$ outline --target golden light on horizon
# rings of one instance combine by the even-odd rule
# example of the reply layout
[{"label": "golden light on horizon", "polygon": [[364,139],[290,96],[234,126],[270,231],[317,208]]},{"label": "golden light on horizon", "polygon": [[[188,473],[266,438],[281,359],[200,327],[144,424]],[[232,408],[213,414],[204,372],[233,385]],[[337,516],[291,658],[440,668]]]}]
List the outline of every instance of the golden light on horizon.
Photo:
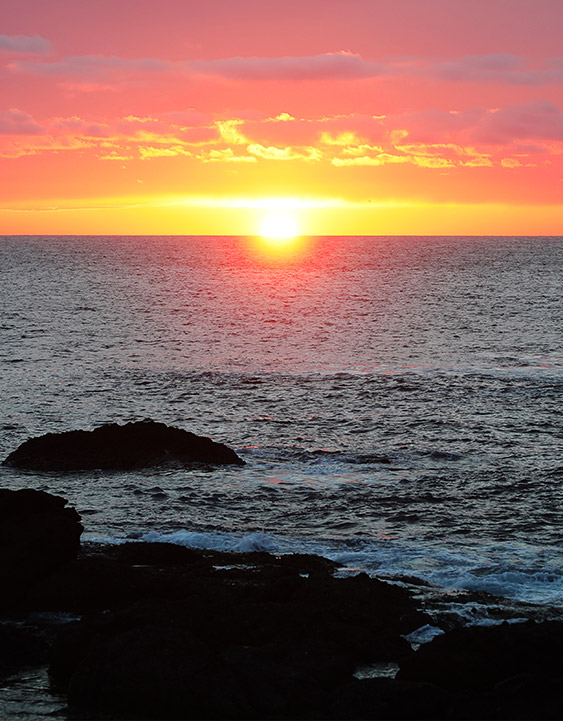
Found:
[{"label": "golden light on horizon", "polygon": [[297,220],[290,210],[285,210],[281,211],[277,210],[269,212],[262,220],[260,227],[260,235],[264,238],[272,241],[281,242],[295,238],[299,234]]},{"label": "golden light on horizon", "polygon": [[0,226],[4,235],[222,235],[255,236],[264,249],[287,252],[297,239],[310,236],[357,235],[560,235],[563,219],[563,206],[558,204],[545,205],[497,203],[437,203],[386,198],[375,201],[347,199],[340,197],[272,197],[192,195],[133,196],[57,199],[39,202],[29,200],[0,204]]}]

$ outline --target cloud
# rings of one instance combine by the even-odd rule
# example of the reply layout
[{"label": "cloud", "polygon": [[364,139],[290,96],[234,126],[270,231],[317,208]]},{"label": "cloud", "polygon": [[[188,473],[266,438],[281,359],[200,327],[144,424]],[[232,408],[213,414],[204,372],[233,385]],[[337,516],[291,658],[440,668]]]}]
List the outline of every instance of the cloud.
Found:
[{"label": "cloud", "polygon": [[5,51],[10,53],[27,54],[48,54],[51,49],[50,42],[40,36],[8,35],[0,35],[0,51]]},{"label": "cloud", "polygon": [[559,107],[547,100],[538,100],[529,103],[511,106],[484,114],[481,121],[475,128],[472,135],[475,142],[487,144],[506,144],[521,140],[563,141],[563,113]]},{"label": "cloud", "polygon": [[282,112],[275,117],[268,120],[271,122],[284,122],[293,121],[296,119],[292,115],[286,112]]},{"label": "cloud", "polygon": [[95,82],[64,82],[60,83],[61,86],[66,92],[69,97],[74,97],[79,94],[86,93],[117,92],[118,88],[112,85]]},{"label": "cloud", "polygon": [[10,110],[0,111],[0,134],[11,135],[36,135],[45,132],[43,128],[28,114],[16,108],[11,108]]},{"label": "cloud", "polygon": [[[359,55],[344,51],[311,56],[264,57],[235,57],[215,60],[169,61],[152,58],[141,58],[135,59],[101,55],[73,56],[52,62],[22,61],[11,64],[12,69],[17,71],[76,80],[80,79],[101,82],[114,78],[126,78],[136,75],[164,73],[207,76],[242,81],[261,81],[266,80],[287,81],[310,80],[350,80],[356,78],[374,77],[387,72],[385,65],[365,60]],[[279,120],[287,119],[282,112]]]},{"label": "cloud", "polygon": [[356,115],[339,115],[331,117],[309,118],[288,118],[281,122],[268,118],[259,121],[245,122],[241,127],[241,131],[255,143],[265,146],[283,147],[290,146],[348,145],[373,144],[389,141],[389,131],[382,125],[382,119],[371,115]]},{"label": "cloud", "polygon": [[269,160],[309,160],[316,161],[321,159],[322,155],[318,149],[313,147],[307,147],[302,149],[298,149],[290,147],[280,148],[271,146],[267,147],[259,144],[248,144],[247,151],[251,154]]},{"label": "cloud", "polygon": [[226,148],[224,149],[213,149],[205,153],[204,153],[197,157],[204,162],[232,162],[253,163],[257,162],[257,158],[253,156],[241,155],[235,155],[234,151],[230,148]]},{"label": "cloud", "polygon": [[[452,143],[447,143],[427,144],[418,143],[414,144],[401,144],[396,146],[398,150],[410,156],[418,158],[417,164],[427,167],[444,167],[443,161],[447,161],[449,166],[478,167],[489,167],[493,165],[490,154],[479,151],[475,147],[459,145]],[[427,162],[422,162],[425,157]],[[437,158],[437,162],[433,161]]]},{"label": "cloud", "polygon": [[535,101],[498,109],[474,108],[460,111],[436,109],[385,116],[345,115],[297,118],[287,113],[269,116],[241,112],[239,117],[213,118],[194,109],[174,112],[109,118],[102,122],[78,116],[52,118],[40,124],[24,111],[13,108],[0,113],[0,133],[4,136],[0,153],[11,157],[57,151],[87,150],[99,158],[116,159],[137,159],[188,157],[200,162],[255,163],[277,161],[331,164],[336,167],[359,166],[382,166],[408,163],[417,167],[441,169],[490,167],[513,168],[529,166],[533,158],[536,165],[559,162],[556,157],[563,153],[563,111],[550,101]]},{"label": "cloud", "polygon": [[76,150],[87,151],[95,147],[95,143],[72,136],[67,136],[55,137],[51,135],[43,134],[39,135],[28,135],[10,136],[6,135],[0,142],[0,157],[11,158],[16,158],[51,153],[69,152]]},{"label": "cloud", "polygon": [[501,82],[531,84],[537,84],[535,76],[526,69],[524,60],[517,56],[506,54],[490,54],[492,55],[466,56],[430,66],[431,75],[450,82]]},{"label": "cloud", "polygon": [[88,121],[76,116],[65,118],[56,118],[52,123],[52,129],[66,131],[76,134],[87,136],[104,138],[109,137],[110,133],[108,126]]},{"label": "cloud", "polygon": [[243,121],[236,119],[235,120],[217,121],[216,124],[217,129],[221,138],[225,143],[232,144],[246,144],[250,141],[237,129]]},{"label": "cloud", "polygon": [[230,79],[259,81],[264,80],[292,81],[301,80],[347,80],[358,78],[375,77],[387,71],[384,65],[364,60],[360,55],[345,51],[340,51],[313,56],[259,57],[236,57],[217,60],[201,61],[193,61],[185,64],[186,69],[197,74],[217,76]]},{"label": "cloud", "polygon": [[456,164],[449,159],[440,157],[420,156],[412,156],[412,162],[416,165],[420,167],[429,168],[448,168],[455,167]]},{"label": "cloud", "polygon": [[90,55],[92,56],[71,56],[54,62],[24,61],[15,62],[10,66],[12,70],[40,75],[58,77],[77,80],[89,80],[95,82],[127,78],[135,75],[160,73],[171,70],[174,66],[173,62],[149,58],[131,59],[114,56]]},{"label": "cloud", "polygon": [[126,155],[122,154],[117,151],[111,151],[99,157],[100,160],[113,160],[124,161],[131,160],[134,156],[130,155]]},{"label": "cloud", "polygon": [[[563,58],[548,58],[542,66],[526,58],[508,54],[471,55],[437,61],[426,58],[388,58],[384,61],[369,60],[356,53],[341,50],[310,56],[253,57],[233,57],[209,60],[188,60],[172,61],[155,58],[131,58],[98,55],[66,57],[56,61],[23,60],[10,64],[11,70],[59,78],[75,91],[93,91],[112,87],[111,82],[149,82],[150,78],[162,75],[210,77],[226,81],[252,82],[263,81],[291,82],[300,81],[347,81],[397,76],[453,83],[496,83],[539,86],[563,82]],[[33,52],[45,52],[48,45],[42,38],[27,38],[23,36],[0,36],[7,47],[36,48]],[[289,113],[281,113],[275,120],[290,120]]]},{"label": "cloud", "polygon": [[192,153],[181,146],[162,147],[142,146],[139,149],[140,158],[145,159],[163,157],[192,156]]},{"label": "cloud", "polygon": [[319,140],[322,144],[342,147],[351,146],[357,146],[361,145],[363,141],[352,131],[344,131],[337,134],[332,134],[328,132],[321,132]]},{"label": "cloud", "polygon": [[512,85],[521,85],[540,86],[563,82],[563,63],[560,58],[547,59],[544,65],[540,67],[535,66],[526,58],[508,54],[488,54],[467,56],[438,63],[432,63],[422,67],[421,72],[435,78],[449,82],[478,83],[496,83]]},{"label": "cloud", "polygon": [[514,168],[521,167],[522,164],[517,159],[511,158],[503,158],[501,161],[501,165],[506,168]]},{"label": "cloud", "polygon": [[391,116],[385,119],[384,127],[398,135],[401,130],[402,138],[408,138],[408,142],[431,143],[442,143],[457,142],[464,137],[464,133],[476,127],[486,113],[484,108],[472,108],[460,112],[456,111],[437,109],[433,109]]},{"label": "cloud", "polygon": [[218,130],[214,123],[210,122],[208,116],[202,113],[180,112],[176,113],[165,113],[158,117],[128,115],[113,121],[111,128],[113,133],[133,142],[156,143],[166,143],[174,145],[202,145],[218,142]]},{"label": "cloud", "polygon": [[411,159],[403,155],[396,155],[388,153],[380,153],[376,155],[362,155],[357,157],[343,158],[333,158],[331,162],[335,166],[339,167],[346,166],[380,166],[392,163],[406,163],[411,161]]},{"label": "cloud", "polygon": [[439,109],[432,109],[414,113],[406,113],[386,118],[384,124],[388,131],[403,131],[404,143],[440,144],[451,143],[462,145],[508,145],[521,141],[549,142],[563,140],[563,113],[559,107],[547,100],[535,100],[526,103],[508,106],[500,109],[474,108],[461,111],[446,111]]}]

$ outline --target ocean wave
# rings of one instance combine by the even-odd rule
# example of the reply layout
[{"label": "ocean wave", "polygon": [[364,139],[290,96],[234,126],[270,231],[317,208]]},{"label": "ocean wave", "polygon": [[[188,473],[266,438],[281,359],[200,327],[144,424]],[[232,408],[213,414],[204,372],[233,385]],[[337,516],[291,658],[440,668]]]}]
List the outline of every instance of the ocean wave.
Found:
[{"label": "ocean wave", "polygon": [[264,551],[277,554],[304,553],[324,556],[338,563],[346,575],[362,572],[388,580],[416,577],[437,587],[483,592],[521,602],[548,605],[563,605],[563,568],[558,563],[558,551],[523,543],[492,546],[475,543],[445,547],[440,543],[432,544],[409,540],[369,539],[353,538],[336,543],[322,540],[291,538],[270,534],[263,531],[247,533],[189,531],[182,529],[170,532],[140,531],[131,533],[125,538],[89,536],[88,540],[106,543],[121,543],[127,540],[173,543],[191,548],[222,551],[243,552]]}]

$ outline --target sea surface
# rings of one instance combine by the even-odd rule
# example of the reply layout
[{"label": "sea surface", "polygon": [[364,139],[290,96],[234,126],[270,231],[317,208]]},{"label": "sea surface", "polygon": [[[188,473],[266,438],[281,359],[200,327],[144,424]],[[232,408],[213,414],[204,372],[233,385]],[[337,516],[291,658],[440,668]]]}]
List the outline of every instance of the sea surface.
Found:
[{"label": "sea surface", "polygon": [[25,237],[0,237],[0,396],[0,458],[4,457],[30,436],[150,418],[228,443],[246,460],[246,466],[188,470],[160,468],[128,472],[38,473],[0,467],[0,487],[41,489],[66,497],[82,516],[86,540],[116,542],[128,539],[163,540],[199,548],[312,552],[336,559],[347,571],[362,570],[382,578],[415,576],[443,588],[485,591],[519,601],[563,607],[563,238],[553,237],[319,237],[298,239],[276,246],[252,237]]}]

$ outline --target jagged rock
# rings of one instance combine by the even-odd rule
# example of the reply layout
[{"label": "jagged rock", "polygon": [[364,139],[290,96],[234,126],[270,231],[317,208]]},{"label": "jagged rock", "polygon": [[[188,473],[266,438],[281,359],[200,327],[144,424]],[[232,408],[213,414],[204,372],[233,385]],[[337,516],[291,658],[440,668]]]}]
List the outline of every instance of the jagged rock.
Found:
[{"label": "jagged rock", "polygon": [[107,424],[90,431],[78,430],[59,433],[50,433],[25,441],[2,462],[7,465],[33,470],[52,471],[70,471],[94,469],[125,470],[169,463],[194,464],[230,464],[243,465],[244,461],[231,449],[225,445],[180,429],[150,420],[120,424]]}]

